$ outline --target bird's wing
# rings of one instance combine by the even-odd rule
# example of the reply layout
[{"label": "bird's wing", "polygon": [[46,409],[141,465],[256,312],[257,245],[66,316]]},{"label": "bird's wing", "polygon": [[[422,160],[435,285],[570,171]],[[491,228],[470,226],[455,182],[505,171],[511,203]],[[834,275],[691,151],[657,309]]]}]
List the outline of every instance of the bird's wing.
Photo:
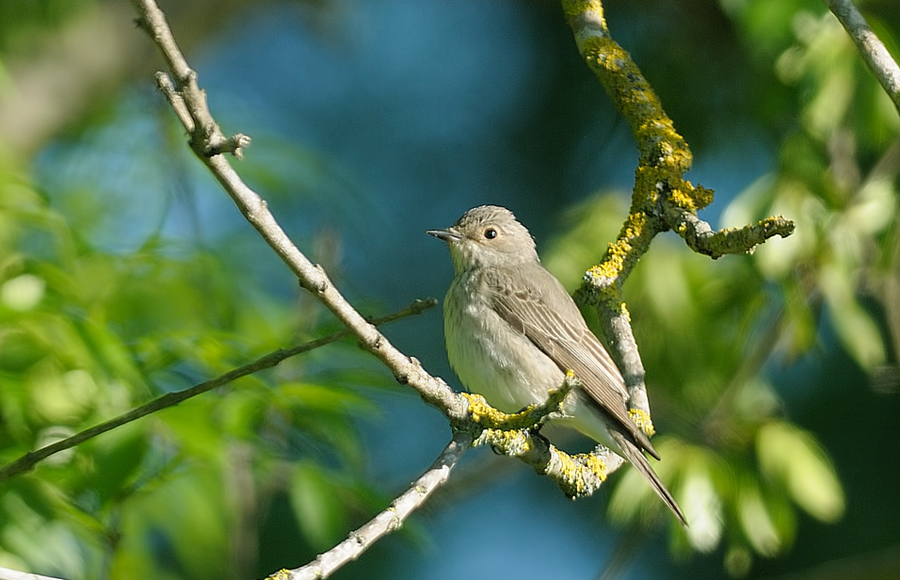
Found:
[{"label": "bird's wing", "polygon": [[558,281],[539,264],[516,269],[516,283],[512,282],[513,271],[492,268],[485,281],[491,297],[491,306],[513,329],[523,334],[549,357],[563,371],[571,370],[580,381],[584,392],[638,444],[655,458],[660,459],[648,437],[629,417],[627,406],[628,394],[619,370],[600,342],[589,329],[575,303]]}]

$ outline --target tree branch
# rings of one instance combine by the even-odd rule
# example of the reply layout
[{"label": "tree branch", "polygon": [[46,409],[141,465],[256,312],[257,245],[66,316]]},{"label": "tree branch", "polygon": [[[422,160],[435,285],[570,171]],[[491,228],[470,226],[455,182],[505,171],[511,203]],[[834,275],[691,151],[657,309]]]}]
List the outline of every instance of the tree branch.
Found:
[{"label": "tree branch", "polygon": [[838,19],[853,41],[864,61],[893,102],[900,115],[900,68],[880,40],[871,29],[862,15],[851,0],[825,0],[829,8]]},{"label": "tree branch", "polygon": [[707,222],[700,219],[693,213],[676,207],[667,217],[672,229],[681,236],[693,251],[716,259],[724,255],[752,252],[755,247],[774,235],[786,237],[793,233],[796,224],[782,216],[769,217],[756,223],[737,228],[730,228],[713,231]]},{"label": "tree branch", "polygon": [[458,426],[459,429],[471,429],[474,423],[475,446],[489,445],[498,453],[518,458],[540,473],[554,480],[563,493],[571,499],[592,495],[602,484],[608,475],[620,467],[625,461],[601,445],[589,454],[570,455],[554,446],[536,430],[548,419],[561,413],[561,405],[571,390],[578,387],[579,382],[573,373],[568,372],[561,386],[549,392],[547,400],[540,404],[530,405],[521,411],[510,414],[493,409],[481,395],[462,394],[469,400],[470,424]]},{"label": "tree branch", "polygon": [[225,157],[217,153],[228,141],[207,108],[205,92],[198,87],[196,73],[191,69],[178,48],[162,12],[153,0],[131,0],[140,17],[141,26],[146,29],[160,50],[173,76],[173,91],[163,90],[191,137],[191,146],[197,156],[208,168],[241,212],[298,278],[301,285],[320,300],[357,338],[361,346],[381,360],[392,372],[400,383],[410,385],[428,402],[441,410],[451,418],[464,419],[467,405],[445,382],[428,374],[415,359],[407,356],[398,350],[351,306],[331,282],[322,268],[314,264],[294,245],[267,207],[266,202],[243,182]]},{"label": "tree branch", "polygon": [[[116,417],[26,454],[0,468],[0,482],[14,476],[31,470],[39,462],[55,454],[78,445],[97,436],[158,411],[178,404],[186,400],[255,372],[273,367],[288,358],[334,342],[351,334],[349,330],[342,330],[321,338],[286,349],[278,349],[252,362],[232,370],[217,377],[183,390],[167,393]],[[386,324],[423,311],[436,305],[437,301],[433,299],[417,300],[407,307],[399,311],[370,321],[374,325]]]},{"label": "tree branch", "polygon": [[631,207],[616,241],[610,245],[601,261],[586,272],[581,286],[576,292],[576,300],[596,307],[611,347],[611,353],[623,374],[630,396],[629,406],[633,417],[649,435],[653,430],[642,365],[621,290],[625,280],[657,234],[671,229],[683,237],[691,249],[715,258],[728,253],[745,253],[774,235],[786,236],[793,232],[794,223],[781,217],[768,218],[758,223],[733,230],[713,231],[709,224],[697,217],[696,212],[712,202],[714,192],[701,186],[695,186],[682,177],[692,165],[692,154],[683,137],[675,131],[673,122],[666,114],[657,96],[627,52],[613,40],[606,24],[601,0],[562,0],[563,9],[582,57],[601,82],[616,108],[630,126],[639,151],[639,165],[636,171]]},{"label": "tree branch", "polygon": [[419,508],[438,487],[447,482],[451,470],[469,447],[488,444],[504,454],[520,458],[556,481],[567,497],[574,498],[590,495],[600,487],[608,474],[623,464],[624,460],[605,448],[600,447],[595,453],[571,456],[557,449],[534,431],[533,427],[557,411],[569,392],[578,385],[574,375],[569,374],[559,389],[551,391],[546,402],[538,405],[532,405],[517,413],[509,414],[498,411],[489,406],[481,395],[464,395],[469,401],[473,422],[491,426],[478,431],[454,429],[454,437],[430,468],[385,510],[362,527],[350,533],[346,539],[305,566],[292,570],[281,570],[269,576],[267,580],[320,580],[326,578],[343,565],[358,558],[377,540],[388,533],[400,528],[414,510]]},{"label": "tree branch", "polygon": [[318,580],[326,578],[345,564],[358,558],[373,544],[384,535],[400,528],[406,519],[429,498],[434,491],[449,479],[450,472],[473,442],[471,434],[457,431],[451,441],[427,471],[388,507],[363,526],[349,534],[348,538],[303,567],[292,570],[281,570],[268,577],[269,580]]},{"label": "tree branch", "polygon": [[[370,352],[391,370],[397,381],[415,389],[424,401],[440,410],[450,421],[458,436],[468,438],[476,444],[490,444],[499,452],[518,457],[555,480],[570,497],[587,495],[597,489],[609,473],[620,466],[624,461],[602,447],[592,454],[571,456],[555,448],[533,430],[545,415],[556,410],[558,403],[541,405],[527,411],[533,422],[522,421],[486,428],[473,413],[472,398],[456,393],[442,380],[427,373],[418,361],[397,350],[371,323],[364,319],[340,293],[320,266],[313,264],[292,242],[267,208],[266,202],[243,182],[221,152],[228,150],[228,142],[247,143],[247,138],[240,134],[227,139],[214,120],[207,106],[205,93],[198,87],[197,76],[180,53],[162,12],[152,0],[132,0],[142,27],[147,30],[168,63],[172,78],[162,73],[157,74],[157,82],[190,136],[191,148],[219,182],[241,212],[298,278],[301,285],[325,305],[357,339],[361,347]],[[563,389],[571,388],[572,378],[568,376]],[[352,536],[347,542],[359,542],[358,536]],[[491,408],[485,404],[477,410],[481,412]],[[367,546],[362,546],[359,552],[350,551],[356,557]]]}]

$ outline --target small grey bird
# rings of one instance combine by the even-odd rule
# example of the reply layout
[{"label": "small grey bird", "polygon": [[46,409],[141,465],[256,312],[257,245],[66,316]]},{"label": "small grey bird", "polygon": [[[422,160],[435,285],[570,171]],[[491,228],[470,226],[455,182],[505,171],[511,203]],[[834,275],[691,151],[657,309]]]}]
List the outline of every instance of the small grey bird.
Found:
[{"label": "small grey bird", "polygon": [[541,265],[532,236],[507,208],[485,205],[468,210],[451,228],[426,232],[447,242],[456,274],[444,301],[445,340],[450,364],[468,390],[483,395],[490,404],[503,411],[512,412],[531,404],[545,402],[549,390],[561,386],[566,370],[572,370],[583,386],[569,395],[563,405],[563,422],[622,455],[646,478],[683,525],[687,524],[681,509],[651,467],[643,452],[660,459],[648,437],[630,418],[627,406],[628,394],[619,370],[600,342],[589,329],[575,303],[556,278]]}]

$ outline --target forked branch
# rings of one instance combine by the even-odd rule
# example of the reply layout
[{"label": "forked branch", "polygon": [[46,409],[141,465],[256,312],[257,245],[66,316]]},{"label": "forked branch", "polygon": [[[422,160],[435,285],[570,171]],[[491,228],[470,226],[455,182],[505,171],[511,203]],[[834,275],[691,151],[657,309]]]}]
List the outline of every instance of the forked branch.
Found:
[{"label": "forked branch", "polygon": [[562,0],[563,9],[583,59],[605,88],[616,108],[631,128],[639,153],[639,165],[636,171],[630,210],[616,241],[612,243],[599,263],[588,270],[576,295],[580,302],[594,305],[604,326],[611,349],[628,387],[632,412],[643,420],[645,431],[653,431],[643,369],[631,329],[628,313],[620,291],[623,283],[657,234],[670,230],[677,232],[692,250],[716,258],[726,254],[751,252],[757,245],[776,235],[785,237],[793,233],[794,223],[782,217],[771,217],[744,227],[716,231],[695,213],[712,202],[713,190],[692,184],[683,177],[692,165],[692,154],[687,144],[663,109],[659,99],[630,56],[609,34],[601,0]]}]

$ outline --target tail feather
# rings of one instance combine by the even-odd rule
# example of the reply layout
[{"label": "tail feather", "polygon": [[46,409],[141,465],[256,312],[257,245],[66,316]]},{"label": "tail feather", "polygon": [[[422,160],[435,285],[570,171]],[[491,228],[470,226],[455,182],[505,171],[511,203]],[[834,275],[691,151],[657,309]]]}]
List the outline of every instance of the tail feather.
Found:
[{"label": "tail feather", "polygon": [[614,429],[610,429],[610,435],[617,444],[626,460],[634,466],[645,478],[674,514],[683,526],[688,527],[686,518],[672,495],[653,470],[646,457],[638,446],[626,435]]}]

